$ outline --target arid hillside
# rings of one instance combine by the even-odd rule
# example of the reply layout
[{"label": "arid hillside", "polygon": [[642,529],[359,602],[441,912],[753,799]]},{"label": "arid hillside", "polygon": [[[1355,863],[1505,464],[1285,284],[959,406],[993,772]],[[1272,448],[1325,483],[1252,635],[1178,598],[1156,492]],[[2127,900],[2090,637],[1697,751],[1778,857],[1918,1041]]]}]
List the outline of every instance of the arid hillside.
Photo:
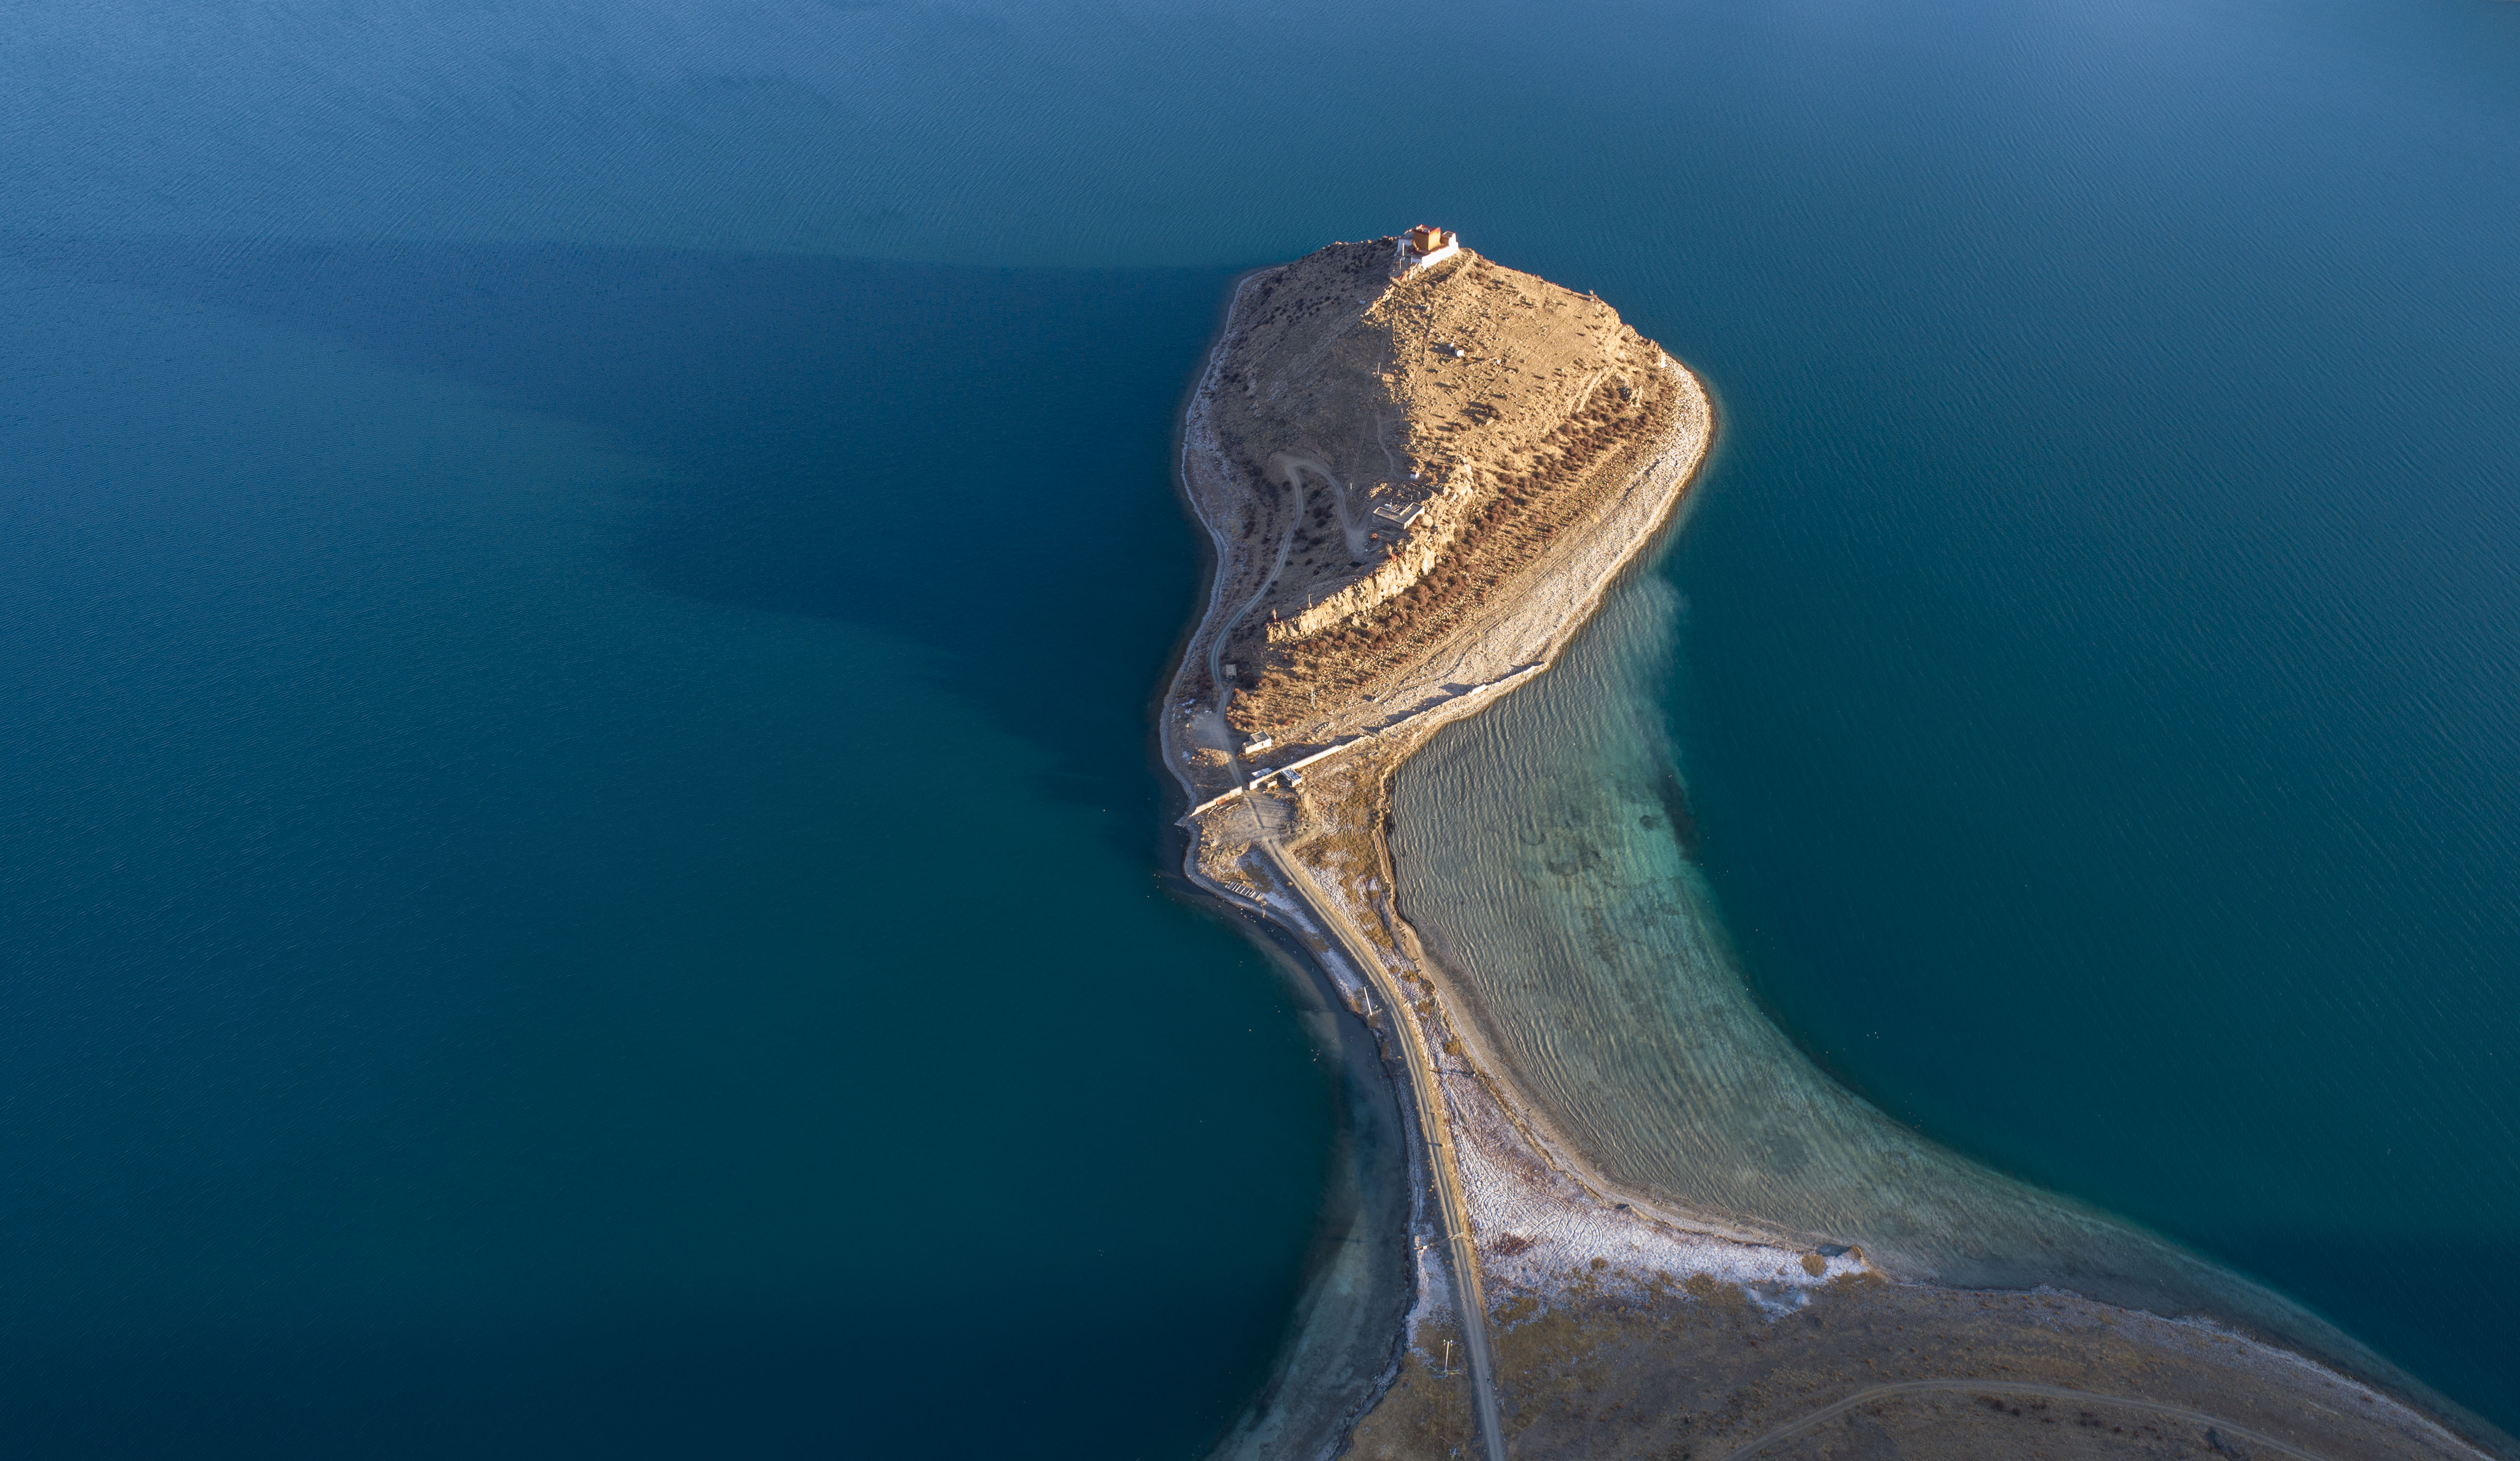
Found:
[{"label": "arid hillside", "polygon": [[1324,740],[1411,670],[1480,631],[1484,607],[1502,606],[1547,566],[1553,547],[1635,476],[1642,454],[1667,440],[1680,414],[1703,415],[1696,383],[1603,303],[1462,250],[1412,270],[1398,240],[1334,244],[1252,281],[1200,404],[1219,465],[1235,482],[1251,608],[1236,620],[1223,646],[1234,730],[1294,743]]}]

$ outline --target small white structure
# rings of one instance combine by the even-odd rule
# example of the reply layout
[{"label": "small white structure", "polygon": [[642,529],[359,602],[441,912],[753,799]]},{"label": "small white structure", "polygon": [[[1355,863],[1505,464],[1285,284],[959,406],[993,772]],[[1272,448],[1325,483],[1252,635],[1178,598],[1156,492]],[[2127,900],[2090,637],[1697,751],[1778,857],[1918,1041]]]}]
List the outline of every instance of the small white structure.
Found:
[{"label": "small white structure", "polygon": [[1262,735],[1248,741],[1242,746],[1241,755],[1247,758],[1275,746],[1274,736]]},{"label": "small white structure", "polygon": [[1460,252],[1457,235],[1451,231],[1420,224],[1398,239],[1392,273],[1395,279],[1433,265]]},{"label": "small white structure", "polygon": [[1399,528],[1408,528],[1424,510],[1424,503],[1412,502],[1408,503],[1384,503],[1373,509],[1372,516]]}]

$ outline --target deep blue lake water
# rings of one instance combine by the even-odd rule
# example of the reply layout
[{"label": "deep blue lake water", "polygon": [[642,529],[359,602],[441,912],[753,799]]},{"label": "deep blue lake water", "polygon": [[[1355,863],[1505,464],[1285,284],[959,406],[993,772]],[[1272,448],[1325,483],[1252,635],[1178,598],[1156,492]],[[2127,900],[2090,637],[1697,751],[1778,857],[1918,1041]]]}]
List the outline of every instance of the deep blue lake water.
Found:
[{"label": "deep blue lake water", "polygon": [[1234,930],[1170,896],[1145,710],[1197,587],[1196,545],[1170,493],[1169,427],[1234,269],[1431,219],[1501,261],[1598,292],[1709,378],[1726,434],[1664,577],[1681,605],[1664,704],[1745,979],[1799,1047],[1888,1113],[1999,1169],[2129,1216],[2296,1297],[2469,1407],[2520,1426],[2506,1245],[2520,1224],[2515,512],[2520,438],[2520,7],[2497,0],[1527,7],[825,5],[814,0],[166,8],[113,0],[0,21],[0,1422],[26,1455],[1196,1454],[1260,1383],[1298,1287],[1330,1166],[1335,1090],[1282,977]]},{"label": "deep blue lake water", "polygon": [[[1265,1372],[1321,1202],[1333,1092],[1260,956],[1164,889],[1142,709],[1197,571],[1166,476],[1169,410],[1221,286],[1215,272],[1054,276],[564,249],[105,247],[18,248],[6,264],[11,374],[0,886],[6,904],[5,1422],[18,1455],[995,1453],[1029,1450],[1047,1426],[1094,1456],[1193,1451]],[[1068,326],[1114,316],[1148,321],[1090,375],[1061,372]],[[1041,617],[1082,625],[1100,650],[1061,653]]]}]

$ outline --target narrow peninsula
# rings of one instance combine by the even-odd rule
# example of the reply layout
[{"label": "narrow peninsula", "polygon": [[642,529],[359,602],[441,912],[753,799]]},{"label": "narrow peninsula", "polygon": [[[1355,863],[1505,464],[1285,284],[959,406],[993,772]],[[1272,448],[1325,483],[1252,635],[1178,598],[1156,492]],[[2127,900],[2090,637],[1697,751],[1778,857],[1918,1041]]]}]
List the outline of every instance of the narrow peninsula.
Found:
[{"label": "narrow peninsula", "polygon": [[1248,1432],[1235,1455],[1422,1458],[2119,1456],[2472,1457],[2483,1453],[2393,1395],[2213,1322],[2118,1308],[2068,1293],[1958,1291],[1880,1268],[1852,1240],[1749,1228],[1718,1215],[1668,1210],[1617,1189],[1532,1109],[1396,901],[1388,832],[1393,772],[1432,734],[1542,675],[1682,502],[1715,427],[1708,394],[1690,372],[1603,302],[1484,259],[1445,230],[1422,226],[1397,237],[1337,244],[1242,279],[1184,419],[1182,488],[1215,544],[1212,585],[1160,711],[1160,752],[1185,792],[1190,878],[1309,952],[1377,1038],[1409,1126],[1413,1227],[1417,1296],[1384,1359],[1310,1424]]}]

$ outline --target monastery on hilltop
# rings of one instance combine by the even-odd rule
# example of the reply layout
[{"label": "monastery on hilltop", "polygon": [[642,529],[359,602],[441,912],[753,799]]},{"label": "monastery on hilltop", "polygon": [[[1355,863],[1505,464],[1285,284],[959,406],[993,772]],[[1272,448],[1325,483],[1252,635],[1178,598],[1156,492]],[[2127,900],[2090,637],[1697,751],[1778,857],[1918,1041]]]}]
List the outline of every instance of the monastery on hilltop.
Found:
[{"label": "monastery on hilltop", "polygon": [[1400,237],[1396,245],[1393,278],[1400,278],[1452,257],[1460,251],[1457,233],[1421,223]]}]

